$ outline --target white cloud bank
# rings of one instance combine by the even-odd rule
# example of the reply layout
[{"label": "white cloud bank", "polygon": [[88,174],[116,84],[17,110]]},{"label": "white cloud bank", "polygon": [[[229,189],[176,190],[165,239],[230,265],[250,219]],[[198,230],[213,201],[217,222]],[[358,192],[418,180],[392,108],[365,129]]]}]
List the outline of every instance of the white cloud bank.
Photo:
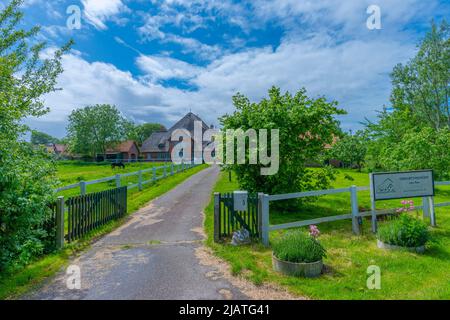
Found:
[{"label": "white cloud bank", "polygon": [[[58,85],[65,90],[52,93],[46,97],[46,104],[51,107],[53,112],[37,121],[65,123],[67,116],[72,110],[89,104],[102,103],[116,104],[125,115],[138,121],[160,121],[169,125],[191,108],[209,123],[217,124],[217,117],[225,113],[234,111],[230,99],[238,90],[255,101],[265,97],[269,88],[274,85],[293,92],[305,86],[311,96],[325,95],[329,99],[335,99],[340,102],[340,106],[350,112],[344,127],[350,128],[355,125],[355,119],[361,120],[366,116],[373,116],[376,110],[388,101],[390,86],[386,76],[397,62],[404,61],[413,54],[414,46],[391,41],[377,41],[365,42],[354,40],[337,45],[325,36],[319,36],[306,40],[287,39],[275,50],[269,47],[253,49],[225,56],[202,68],[172,58],[157,56],[139,56],[135,63],[147,75],[138,80],[131,73],[118,70],[115,66],[101,62],[88,63],[81,56],[72,54],[64,56],[63,64],[65,71],[60,77]],[[195,91],[161,86],[158,81],[173,78],[184,79],[196,87]]]}]

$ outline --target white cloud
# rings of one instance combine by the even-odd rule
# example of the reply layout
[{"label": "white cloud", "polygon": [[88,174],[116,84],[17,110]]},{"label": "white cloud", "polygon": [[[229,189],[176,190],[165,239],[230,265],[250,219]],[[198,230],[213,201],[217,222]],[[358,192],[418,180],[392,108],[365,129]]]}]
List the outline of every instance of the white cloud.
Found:
[{"label": "white cloud", "polygon": [[[103,103],[115,104],[128,116],[139,121],[160,121],[168,125],[191,109],[208,122],[217,124],[217,117],[233,110],[231,98],[238,90],[255,102],[266,96],[268,88],[274,85],[293,92],[305,86],[310,96],[324,95],[329,99],[337,100],[350,114],[341,118],[345,129],[353,128],[366,117],[373,118],[382,105],[389,103],[390,83],[388,75],[396,63],[403,62],[413,56],[417,33],[407,26],[411,21],[422,23],[434,8],[436,1],[422,3],[417,0],[393,1],[382,0],[378,1],[382,11],[382,31],[371,32],[365,26],[367,5],[372,1],[314,1],[276,0],[272,2],[257,0],[253,2],[251,16],[247,10],[247,6],[235,7],[230,0],[210,1],[165,0],[151,2],[159,4],[157,15],[145,14],[145,24],[138,29],[142,37],[150,41],[157,40],[163,43],[175,43],[182,47],[181,53],[195,53],[195,57],[212,62],[201,67],[168,56],[158,55],[144,55],[134,49],[138,54],[136,64],[145,76],[138,78],[107,63],[85,61],[82,56],[73,54],[65,56],[63,63],[65,71],[59,80],[58,86],[65,89],[46,96],[47,103],[52,109],[52,113],[38,121],[53,121],[58,123],[62,134],[67,115],[74,109],[88,104]],[[273,23],[283,27],[284,32],[279,45],[250,48],[245,48],[245,43],[236,38],[236,45],[240,51],[234,54],[216,45],[206,45],[189,34],[189,30],[202,27],[201,23],[214,19],[215,12],[239,25],[246,30],[262,28]],[[91,9],[92,14],[99,19],[98,28],[121,11],[115,6],[107,10],[100,5],[97,10]],[[192,86],[189,90],[160,85],[163,80],[179,80]],[[179,27],[186,33],[176,34],[162,31],[167,24]],[[124,41],[116,37],[117,42],[129,47]],[[120,6],[121,1],[107,1]]]},{"label": "white cloud", "polygon": [[[279,86],[283,90],[294,92],[302,87],[306,87],[310,96],[324,95],[330,99],[336,99],[350,114],[344,117],[346,128],[354,127],[356,122],[368,116],[373,118],[375,111],[388,101],[390,85],[387,75],[396,63],[403,61],[413,54],[414,46],[392,41],[376,41],[366,42],[355,40],[345,42],[337,45],[330,39],[325,36],[319,36],[307,40],[287,39],[275,50],[270,47],[258,48],[224,56],[203,68],[197,67],[173,58],[158,56],[139,56],[136,61],[138,66],[152,81],[137,80],[131,73],[118,70],[115,66],[100,62],[89,63],[80,56],[72,54],[64,56],[63,63],[65,71],[58,81],[58,86],[65,89],[46,96],[46,104],[52,108],[52,112],[38,121],[52,121],[65,124],[67,115],[74,109],[90,104],[101,103],[116,104],[128,117],[142,121],[159,121],[169,125],[191,108],[209,123],[217,124],[217,118],[225,113],[233,111],[231,98],[238,90],[255,102],[266,96],[268,88],[273,85]],[[175,78],[187,80],[198,89],[193,91],[161,86],[156,81]],[[65,125],[61,124],[61,133]]]},{"label": "white cloud", "polygon": [[115,16],[123,12],[129,12],[129,9],[123,4],[121,0],[83,0],[81,1],[84,6],[84,14],[87,20],[98,29],[104,30],[107,29],[105,22],[109,20],[115,20],[121,25],[124,23],[124,19],[119,19]]},{"label": "white cloud", "polygon": [[148,76],[152,81],[157,82],[158,80],[175,79],[191,79],[197,75],[200,71],[200,68],[187,63],[183,61],[167,57],[157,56],[148,56],[142,55],[138,57],[136,62],[138,66],[142,71],[146,72]]}]

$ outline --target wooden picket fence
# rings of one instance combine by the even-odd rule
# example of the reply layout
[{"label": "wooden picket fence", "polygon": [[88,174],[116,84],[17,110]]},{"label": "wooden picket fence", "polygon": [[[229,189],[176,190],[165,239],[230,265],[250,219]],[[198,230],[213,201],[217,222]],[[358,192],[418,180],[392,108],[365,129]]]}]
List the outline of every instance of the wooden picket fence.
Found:
[{"label": "wooden picket fence", "polygon": [[67,218],[67,232],[65,238],[69,243],[82,237],[89,232],[113,220],[123,217],[127,211],[127,186],[113,189],[70,198],[65,201],[65,205],[68,213]]},{"label": "wooden picket fence", "polygon": [[244,228],[249,231],[251,238],[259,238],[260,232],[260,220],[258,212],[258,194],[249,194],[248,199],[248,211],[238,211],[234,209],[234,193],[215,193],[215,202],[214,235],[215,241],[232,236],[233,232]]}]

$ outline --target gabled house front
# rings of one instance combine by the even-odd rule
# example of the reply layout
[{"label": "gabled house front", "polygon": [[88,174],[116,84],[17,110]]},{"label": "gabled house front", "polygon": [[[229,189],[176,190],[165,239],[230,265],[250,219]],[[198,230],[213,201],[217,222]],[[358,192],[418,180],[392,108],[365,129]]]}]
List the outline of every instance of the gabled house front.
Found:
[{"label": "gabled house front", "polygon": [[[202,135],[209,127],[201,118],[191,112],[190,112],[181,119],[169,129],[167,131],[155,132],[146,140],[144,142],[141,148],[141,153],[145,161],[171,161],[171,154],[174,147],[180,141],[171,141],[171,137],[173,132],[178,129],[183,129],[188,131],[193,138],[194,136],[194,130],[195,122],[198,121],[201,123],[202,131]],[[202,154],[194,155],[194,142],[191,138],[191,159],[202,158]]]}]

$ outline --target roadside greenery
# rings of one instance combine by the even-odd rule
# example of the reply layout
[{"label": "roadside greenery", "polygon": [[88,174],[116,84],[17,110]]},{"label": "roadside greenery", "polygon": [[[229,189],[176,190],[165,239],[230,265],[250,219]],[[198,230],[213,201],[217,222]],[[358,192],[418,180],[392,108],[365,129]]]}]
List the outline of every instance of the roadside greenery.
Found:
[{"label": "roadside greenery", "polygon": [[113,221],[87,234],[81,239],[70,244],[66,244],[65,248],[61,251],[55,252],[33,260],[29,265],[19,270],[0,273],[0,300],[17,298],[57,272],[62,267],[67,264],[70,258],[89,247],[91,243],[100,237],[111,232],[120,226],[125,222],[129,215],[135,212],[150,201],[167,192],[186,180],[193,175],[208,167],[205,165],[201,165],[158,181],[154,184],[146,185],[143,191],[140,191],[136,188],[129,191],[128,196],[127,216],[121,219]]},{"label": "roadside greenery", "polygon": [[378,228],[377,238],[387,244],[405,247],[417,247],[425,245],[429,238],[430,237],[428,229],[424,222],[405,213],[398,218],[382,225]]},{"label": "roadside greenery", "polygon": [[23,123],[24,118],[32,116],[37,117],[49,112],[43,103],[42,96],[55,90],[57,76],[62,72],[61,56],[70,49],[71,43],[57,50],[46,59],[42,59],[45,43],[38,40],[39,26],[26,31],[20,27],[23,17],[20,7],[23,1],[13,0],[0,11],[0,136],[0,272],[21,268],[35,258],[48,250],[47,235],[41,226],[49,216],[47,205],[53,196],[53,183],[51,177],[55,170],[54,165],[42,150],[37,150],[21,140],[28,129]]},{"label": "roadside greenery", "polygon": [[[260,171],[262,164],[255,165],[245,164],[234,164],[226,166],[236,173],[240,187],[251,192],[263,192],[274,194],[326,188],[332,178],[332,174],[328,168],[312,171],[306,168],[305,163],[311,160],[316,160],[323,152],[324,145],[332,143],[333,137],[340,134],[339,123],[333,116],[346,113],[336,107],[337,102],[329,102],[323,97],[315,99],[308,97],[305,89],[300,90],[293,95],[288,92],[282,94],[280,88],[272,87],[269,91],[269,97],[264,99],[257,103],[253,103],[242,94],[238,94],[233,97],[233,103],[236,109],[233,114],[222,116],[221,121],[224,133],[229,129],[241,129],[245,132],[250,129],[258,130],[263,129],[278,129],[280,142],[279,149],[279,170],[275,175],[263,176]],[[269,142],[268,153],[272,152]],[[246,150],[246,159],[250,151]]]},{"label": "roadside greenery", "polygon": [[[206,243],[216,255],[228,262],[233,275],[241,276],[256,284],[271,283],[287,288],[292,293],[315,299],[449,299],[448,272],[450,265],[450,216],[448,208],[436,208],[437,227],[430,230],[431,240],[426,243],[426,254],[418,254],[405,251],[388,251],[377,248],[376,236],[371,231],[370,218],[363,219],[362,233],[359,237],[352,233],[352,224],[350,220],[338,221],[320,224],[320,242],[327,250],[327,256],[323,259],[324,267],[322,276],[314,279],[302,279],[281,275],[272,270],[272,248],[266,248],[256,243],[245,246],[234,246],[227,243],[213,243],[213,223],[214,203],[212,194],[211,201],[205,211],[205,228],[207,235]],[[334,215],[348,214],[350,209],[350,196],[343,194],[321,196],[318,201],[306,204],[300,209],[294,211],[278,210],[271,207],[270,224],[279,224]],[[332,183],[332,188],[343,188],[352,185],[369,186],[369,174],[347,169],[337,169],[336,178]],[[382,271],[382,285],[380,290],[371,290],[367,288],[367,268],[371,265],[378,265]],[[234,173],[230,182],[227,173],[223,171],[213,191],[218,192],[230,192],[239,188]],[[435,203],[447,202],[450,195],[450,186],[438,186],[436,192]],[[360,210],[370,210],[370,191],[360,191],[358,195]],[[398,208],[398,200],[377,202],[377,209]],[[274,243],[288,231],[270,231],[271,243]],[[421,205],[421,199],[414,199],[418,206]],[[380,227],[389,222],[380,221]],[[300,228],[303,232],[307,232],[307,228]],[[352,176],[352,181],[348,181],[348,176]]]},{"label": "roadside greenery", "polygon": [[325,249],[316,238],[306,234],[302,231],[290,231],[272,244],[273,253],[275,257],[281,260],[296,263],[310,263],[319,261],[326,256],[326,251]]}]

